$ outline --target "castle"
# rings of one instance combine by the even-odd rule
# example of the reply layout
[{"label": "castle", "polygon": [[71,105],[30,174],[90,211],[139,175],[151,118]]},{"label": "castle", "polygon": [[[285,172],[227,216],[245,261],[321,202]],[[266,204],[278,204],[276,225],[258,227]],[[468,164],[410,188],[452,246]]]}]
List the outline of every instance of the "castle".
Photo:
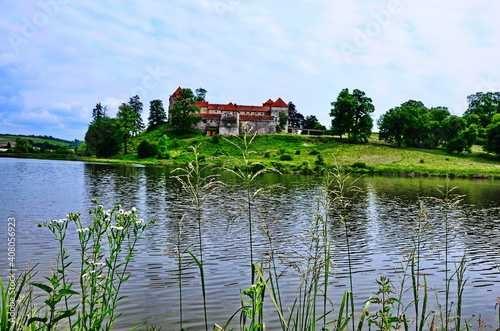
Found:
[{"label": "castle", "polygon": [[[251,133],[252,134],[275,134],[279,118],[279,113],[282,112],[288,115],[289,107],[280,97],[276,101],[270,100],[266,101],[262,106],[257,106],[239,105],[231,103],[227,104],[214,104],[204,101],[196,101],[196,106],[200,107],[200,113],[196,114],[202,116],[203,120],[197,124],[195,128],[209,136],[217,134],[225,135]],[[170,96],[169,103],[169,110],[173,107],[176,98],[180,96],[180,87]],[[287,132],[288,128],[288,122],[282,131]]]}]

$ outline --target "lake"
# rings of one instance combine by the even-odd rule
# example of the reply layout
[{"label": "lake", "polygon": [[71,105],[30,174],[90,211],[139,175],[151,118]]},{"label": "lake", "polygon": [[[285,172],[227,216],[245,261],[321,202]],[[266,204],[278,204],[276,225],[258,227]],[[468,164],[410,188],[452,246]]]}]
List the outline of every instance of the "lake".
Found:
[{"label": "lake", "polygon": [[[129,270],[132,276],[122,290],[128,297],[121,302],[119,310],[124,313],[116,325],[116,330],[128,330],[142,321],[169,330],[179,330],[178,284],[172,271],[175,267],[175,258],[165,253],[169,238],[177,232],[177,221],[181,215],[189,212],[189,200],[170,173],[172,169],[165,167],[4,158],[0,158],[2,185],[0,211],[2,243],[7,237],[7,218],[16,218],[16,267],[25,266],[28,260],[40,263],[39,271],[43,272],[57,253],[57,245],[47,228],[38,228],[36,223],[64,218],[70,212],[82,212],[82,218],[88,218],[87,210],[95,206],[90,200],[95,197],[109,210],[118,202],[126,209],[137,207],[141,219],[157,219],[140,242]],[[430,287],[437,288],[440,297],[444,289],[443,223],[439,204],[423,197],[438,196],[437,185],[446,185],[445,178],[369,177],[360,178],[356,184],[363,190],[350,207],[352,229],[349,236],[353,265],[353,281],[357,314],[361,313],[364,301],[377,291],[376,279],[383,275],[388,276],[397,287],[399,283],[396,271],[413,235],[408,225],[413,224],[419,213],[419,201],[425,202],[433,228],[424,238],[428,248],[423,259],[423,269]],[[480,315],[484,321],[497,327],[495,309],[496,298],[500,296],[500,206],[500,182],[493,180],[475,180],[451,179],[449,186],[458,186],[456,193],[466,195],[452,213],[453,227],[450,233],[450,270],[465,255],[468,266],[466,273],[468,279],[464,293],[463,316]],[[240,307],[240,291],[250,285],[248,224],[237,212],[236,202],[244,195],[242,185],[227,173],[220,177],[227,185],[209,197],[204,209],[203,238],[209,322],[223,324]],[[257,228],[267,224],[281,253],[293,252],[294,245],[307,231],[322,190],[323,176],[311,176],[267,174],[258,179],[258,186],[278,184],[282,186],[257,202],[254,214]],[[203,316],[199,274],[195,264],[185,266],[183,278],[185,327],[189,330],[202,330]],[[334,268],[329,291],[336,309],[343,291],[349,288],[345,233],[340,225],[332,231]],[[298,280],[291,269],[281,266],[288,271],[282,279],[284,301],[293,301]],[[254,229],[255,259],[266,259],[269,248],[267,236],[258,229]],[[196,221],[187,216],[183,224],[186,238],[196,251],[197,234]],[[1,277],[7,276],[7,252],[3,243],[0,261]],[[76,231],[67,239],[71,249],[77,247]],[[267,325],[269,330],[278,329],[278,320],[270,320]],[[273,310],[271,301],[266,299],[266,309]],[[429,303],[435,306],[435,295],[431,294]]]}]

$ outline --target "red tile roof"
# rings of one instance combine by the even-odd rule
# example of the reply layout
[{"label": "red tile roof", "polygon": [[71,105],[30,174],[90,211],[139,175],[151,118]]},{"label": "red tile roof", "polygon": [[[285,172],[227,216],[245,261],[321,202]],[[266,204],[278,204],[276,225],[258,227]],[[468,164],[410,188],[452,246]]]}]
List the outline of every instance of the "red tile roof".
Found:
[{"label": "red tile roof", "polygon": [[196,101],[196,106],[201,107],[207,107],[207,108],[209,107],[209,103],[208,102],[200,101]]},{"label": "red tile roof", "polygon": [[264,103],[263,106],[270,106],[275,102],[271,99],[270,99]]},{"label": "red tile roof", "polygon": [[232,103],[229,103],[229,104],[225,106],[222,110],[231,111],[236,111],[238,110],[236,106]]},{"label": "red tile roof", "polygon": [[287,107],[288,109],[288,105],[280,98],[278,98],[272,105],[272,107]]},{"label": "red tile roof", "polygon": [[174,93],[169,97],[174,98],[176,98],[180,96],[180,93],[182,89],[181,87],[178,87]]}]

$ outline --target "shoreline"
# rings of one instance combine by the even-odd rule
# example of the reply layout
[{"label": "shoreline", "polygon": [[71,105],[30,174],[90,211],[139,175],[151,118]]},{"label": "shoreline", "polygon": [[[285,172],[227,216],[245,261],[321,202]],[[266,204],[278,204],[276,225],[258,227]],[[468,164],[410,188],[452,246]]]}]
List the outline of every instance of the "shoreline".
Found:
[{"label": "shoreline", "polygon": [[[368,165],[364,168],[342,167],[347,171],[359,175],[389,176],[396,177],[439,177],[443,178],[447,177],[454,178],[485,180],[500,180],[500,165],[497,170],[489,168],[477,169],[448,169],[436,168],[416,169],[410,166],[402,166]],[[103,158],[80,156],[72,154],[34,154],[28,153],[24,154],[8,153],[0,153],[0,158],[33,159],[63,161],[73,161],[93,163],[134,165],[155,166],[162,166],[181,167],[187,165],[189,161],[183,162],[175,162],[170,160],[154,159],[156,160],[146,159],[135,159],[131,160],[114,158]],[[324,171],[333,165],[327,163],[321,171],[312,172],[296,171],[280,171],[286,174],[315,175],[322,175]],[[281,160],[280,164],[285,165],[291,165]],[[218,162],[214,164],[219,167],[222,163]],[[208,158],[207,161],[212,162],[214,159]]]}]

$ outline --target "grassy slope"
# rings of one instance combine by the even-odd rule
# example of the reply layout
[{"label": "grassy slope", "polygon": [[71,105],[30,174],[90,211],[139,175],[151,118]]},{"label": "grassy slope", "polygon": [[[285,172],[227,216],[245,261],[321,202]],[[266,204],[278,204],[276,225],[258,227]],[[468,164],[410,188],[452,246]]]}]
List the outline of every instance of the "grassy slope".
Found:
[{"label": "grassy slope", "polygon": [[[252,155],[252,161],[259,162],[275,167],[284,172],[314,173],[319,169],[314,167],[318,156],[308,154],[314,150],[319,151],[328,166],[334,163],[333,154],[340,165],[350,169],[354,162],[363,162],[368,166],[363,169],[353,169],[359,172],[435,175],[450,175],[472,177],[491,177],[500,178],[500,158],[484,153],[479,146],[475,146],[471,154],[464,153],[460,155],[450,154],[439,149],[431,150],[403,147],[398,148],[379,141],[377,135],[373,135],[368,144],[362,145],[343,144],[337,137],[321,136],[307,136],[284,134],[277,135],[262,135],[256,136],[251,146],[251,150],[256,152]],[[64,156],[65,159],[76,159],[86,161],[93,161],[131,163],[184,165],[193,158],[192,150],[189,146],[199,145],[198,150],[203,157],[218,165],[236,163],[231,157],[238,157],[242,154],[228,140],[235,142],[242,142],[236,137],[208,137],[200,136],[184,139],[175,139],[174,146],[170,150],[172,157],[166,160],[153,158],[143,159],[137,159],[137,146],[143,139],[155,143],[165,132],[165,128],[161,127],[152,131],[146,131],[131,140],[129,144],[129,155],[120,154],[110,159],[103,159],[92,157],[86,157]],[[293,161],[281,161],[280,157],[283,151],[292,156]],[[51,155],[37,154],[37,158],[56,158]],[[301,151],[298,156],[295,151]]]},{"label": "grassy slope", "polygon": [[31,140],[35,143],[42,143],[47,142],[51,144],[56,145],[63,147],[67,147],[69,142],[65,141],[64,141],[48,139],[33,137],[24,136],[0,134],[0,146],[4,146],[7,145],[8,141],[13,141],[15,142],[17,138],[25,138],[29,140]]},{"label": "grassy slope", "polygon": [[[307,136],[284,134],[277,135],[262,135],[256,136],[251,146],[253,161],[260,162],[277,167],[286,172],[313,172],[317,156],[308,154],[314,150],[319,151],[329,166],[334,163],[332,155],[335,156],[339,164],[348,168],[356,162],[362,162],[368,165],[366,169],[355,169],[361,172],[394,173],[434,175],[450,175],[474,177],[495,177],[500,178],[500,158],[482,152],[480,146],[475,146],[471,154],[466,153],[459,155],[451,154],[439,149],[431,150],[403,147],[398,148],[379,141],[377,135],[373,136],[369,143],[364,145],[355,145],[342,143],[338,138],[326,136]],[[145,139],[155,143],[164,133],[164,128],[153,131],[142,133],[130,143],[132,154],[116,156],[117,160],[133,162],[149,163],[183,164],[192,159],[192,149],[188,146],[199,145],[199,153],[207,159],[217,164],[234,162],[230,157],[237,157],[242,154],[226,139],[236,142],[242,142],[235,137],[221,137],[216,138],[199,136],[192,138],[177,140],[178,147],[172,148],[172,153],[175,157],[168,160],[146,159],[137,159],[135,150],[140,141]],[[293,161],[281,161],[280,157],[283,150],[292,156]],[[298,156],[295,151],[301,151]]]}]

